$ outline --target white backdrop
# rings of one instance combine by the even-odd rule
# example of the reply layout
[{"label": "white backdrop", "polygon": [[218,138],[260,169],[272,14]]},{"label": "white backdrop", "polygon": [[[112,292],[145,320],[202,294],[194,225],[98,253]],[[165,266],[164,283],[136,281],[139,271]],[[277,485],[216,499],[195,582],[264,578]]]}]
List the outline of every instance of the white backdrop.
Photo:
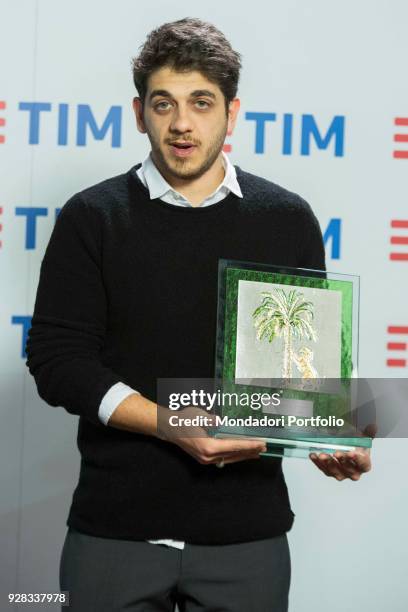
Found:
[{"label": "white backdrop", "polygon": [[[242,53],[244,66],[240,83],[241,111],[235,134],[228,140],[232,162],[301,194],[312,206],[326,235],[328,270],[361,275],[360,375],[368,377],[407,377],[408,219],[407,192],[408,162],[408,84],[406,76],[408,5],[405,0],[281,1],[253,0],[249,3],[179,0],[177,5],[160,0],[151,5],[129,0],[116,1],[0,0],[2,30],[0,38],[1,75],[0,88],[0,268],[1,290],[0,317],[1,350],[0,355],[1,410],[0,451],[1,504],[0,513],[1,610],[7,609],[6,593],[58,591],[58,561],[65,530],[65,521],[80,462],[75,446],[76,418],[44,404],[38,397],[22,353],[24,334],[32,314],[40,264],[58,210],[75,191],[125,170],[142,159],[148,151],[147,139],[136,131],[130,103],[134,93],[129,62],[153,27],[188,15],[210,20],[225,32],[234,47]],[[285,472],[297,521],[290,535],[293,569],[290,612],[390,611],[403,612],[408,608],[406,573],[408,565],[406,513],[407,503],[405,440],[376,440],[373,453],[373,471],[359,482],[338,482],[324,477],[309,461],[285,460]],[[99,131],[107,117],[112,120],[104,135]]]}]

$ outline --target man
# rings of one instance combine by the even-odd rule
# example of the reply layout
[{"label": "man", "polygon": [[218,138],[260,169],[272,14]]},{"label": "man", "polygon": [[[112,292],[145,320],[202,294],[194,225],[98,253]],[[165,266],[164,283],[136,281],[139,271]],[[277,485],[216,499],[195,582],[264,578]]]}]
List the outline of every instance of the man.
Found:
[{"label": "man", "polygon": [[[226,135],[233,132],[240,104],[236,96],[241,59],[216,27],[196,19],[184,19],[153,30],[132,67],[138,94],[133,103],[138,130],[147,134],[152,148],[149,157],[126,172],[72,196],[60,213],[43,260],[34,314],[27,344],[28,366],[35,379],[42,399],[79,416],[78,445],[81,455],[81,470],[67,522],[69,527],[61,560],[61,589],[69,590],[73,611],[173,610],[176,602],[181,610],[281,612],[287,610],[290,564],[286,533],[294,523],[279,459],[261,458],[263,442],[190,437],[178,438],[157,433],[156,381],[160,378],[203,378],[213,376],[216,319],[217,265],[220,257],[290,266],[324,269],[324,252],[320,227],[308,204],[297,195],[233,166],[221,151]],[[311,457],[328,477],[357,479],[370,468],[369,455],[357,454]]]}]

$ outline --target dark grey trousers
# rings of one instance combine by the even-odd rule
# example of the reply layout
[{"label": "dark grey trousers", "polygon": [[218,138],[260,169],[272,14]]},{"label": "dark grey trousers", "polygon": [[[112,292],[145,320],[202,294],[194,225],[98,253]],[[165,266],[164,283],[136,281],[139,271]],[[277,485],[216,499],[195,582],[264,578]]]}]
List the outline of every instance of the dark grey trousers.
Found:
[{"label": "dark grey trousers", "polygon": [[177,604],[181,612],[287,612],[291,568],[287,535],[246,543],[216,546],[207,546],[186,544],[184,550],[138,541],[109,539],[91,536],[69,529],[67,533],[62,551],[60,567],[60,589],[70,593],[70,607],[61,609],[76,612],[145,612],[174,611]]}]

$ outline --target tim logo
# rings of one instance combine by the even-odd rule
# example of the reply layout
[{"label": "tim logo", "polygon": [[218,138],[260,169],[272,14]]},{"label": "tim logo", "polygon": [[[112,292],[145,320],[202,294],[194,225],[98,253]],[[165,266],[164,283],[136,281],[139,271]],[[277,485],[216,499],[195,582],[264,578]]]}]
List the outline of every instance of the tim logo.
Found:
[{"label": "tim logo", "polygon": [[394,368],[407,367],[407,360],[406,358],[408,334],[408,326],[389,326],[387,330],[388,334],[387,351],[389,352],[389,356],[386,361],[386,366]]},{"label": "tim logo", "polygon": [[255,154],[264,154],[267,128],[271,124],[276,124],[270,135],[279,141],[282,155],[293,155],[294,146],[301,156],[310,156],[315,149],[332,151],[335,157],[343,157],[344,155],[345,116],[341,115],[334,116],[329,124],[322,127],[314,115],[310,114],[303,114],[297,117],[290,113],[279,114],[267,112],[245,112],[245,120],[254,122],[254,134],[255,138],[254,149]]},{"label": "tim logo", "polygon": [[326,228],[323,234],[323,238],[326,251],[326,255],[332,259],[338,260],[341,256],[341,240],[342,220],[339,218],[332,218]]},{"label": "tim logo", "polygon": [[396,117],[394,120],[394,125],[397,127],[404,127],[406,128],[405,132],[398,131],[394,135],[394,143],[406,143],[407,148],[403,149],[398,148],[394,149],[393,153],[393,157],[397,159],[408,159],[408,117]]},{"label": "tim logo", "polygon": [[[121,147],[122,110],[121,106],[111,106],[105,117],[96,120],[91,106],[87,104],[79,104],[75,107],[66,103],[55,105],[49,102],[39,102],[23,101],[18,104],[18,110],[25,115],[27,120],[28,144],[33,145],[41,144],[42,133],[52,124],[55,134],[55,141],[58,146],[66,146],[70,144],[78,146],[86,146],[90,135],[96,140],[103,140],[110,135],[111,147]],[[6,125],[6,120],[2,113],[7,107],[6,101],[0,99],[0,144],[4,144],[7,140],[3,129]],[[74,122],[76,128],[75,140],[69,143],[68,131],[69,122]]]},{"label": "tim logo", "polygon": [[[390,240],[393,249],[389,255],[390,260],[395,261],[408,261],[408,219],[402,220],[393,219],[395,220],[391,220],[391,228],[396,231],[391,235]],[[398,245],[395,250],[394,249],[394,245]]]}]

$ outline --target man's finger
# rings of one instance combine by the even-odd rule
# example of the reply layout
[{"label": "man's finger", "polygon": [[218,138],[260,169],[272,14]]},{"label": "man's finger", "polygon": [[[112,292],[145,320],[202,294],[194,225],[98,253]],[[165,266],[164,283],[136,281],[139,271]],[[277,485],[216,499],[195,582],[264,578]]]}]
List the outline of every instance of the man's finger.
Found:
[{"label": "man's finger", "polygon": [[335,478],[340,481],[346,477],[337,459],[330,455],[324,453],[319,455],[318,459],[323,462],[327,475]]},{"label": "man's finger", "polygon": [[378,426],[374,423],[366,426],[362,433],[363,433],[364,436],[369,436],[367,437],[375,438],[375,437],[378,432]]},{"label": "man's finger", "polygon": [[340,481],[344,480],[346,476],[342,470],[340,464],[332,456],[325,453],[321,453],[318,457],[315,453],[311,453],[310,457],[315,464],[326,476],[333,477]]},{"label": "man's finger", "polygon": [[266,452],[266,444],[264,441],[254,440],[239,440],[235,439],[231,440],[223,439],[216,439],[212,438],[211,449],[215,454],[225,454],[225,455],[243,452],[247,451],[248,452],[254,451],[255,452]]},{"label": "man's finger", "polygon": [[326,476],[330,476],[330,475],[327,470],[327,465],[325,459],[320,456],[318,456],[314,453],[313,452],[310,456],[310,457],[313,462]]},{"label": "man's finger", "polygon": [[359,479],[361,473],[356,462],[354,460],[349,454],[348,452],[340,452],[336,451],[335,456],[345,476],[346,477],[355,480]]},{"label": "man's finger", "polygon": [[370,453],[367,451],[349,451],[348,455],[348,459],[352,461],[356,466],[357,470],[361,473],[368,472],[371,468],[371,462]]},{"label": "man's finger", "polygon": [[310,455],[313,461],[326,475],[334,477],[338,480],[342,480],[348,478],[354,481],[359,480],[363,472],[368,472],[371,468],[371,463],[369,453],[364,451],[352,451],[344,452],[336,451],[332,457],[325,454],[315,455],[317,454]]},{"label": "man's finger", "polygon": [[259,452],[253,452],[249,453],[242,453],[230,455],[231,456],[221,458],[220,461],[224,460],[223,461],[224,465],[231,463],[234,463],[247,460],[256,459],[260,459],[260,455]]}]

